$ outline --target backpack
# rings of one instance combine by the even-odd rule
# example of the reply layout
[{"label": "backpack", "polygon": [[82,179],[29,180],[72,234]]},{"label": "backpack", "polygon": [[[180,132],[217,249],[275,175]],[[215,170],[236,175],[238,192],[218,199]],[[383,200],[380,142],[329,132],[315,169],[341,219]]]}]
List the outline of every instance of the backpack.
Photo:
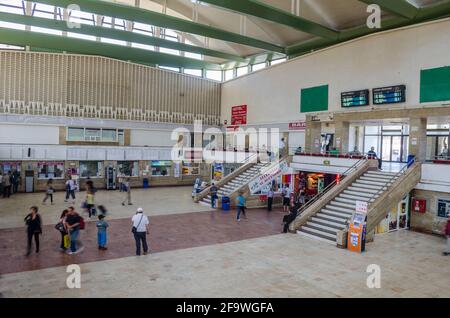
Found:
[{"label": "backpack", "polygon": [[79,226],[80,230],[84,230],[85,228],[85,223],[84,218],[80,216]]}]

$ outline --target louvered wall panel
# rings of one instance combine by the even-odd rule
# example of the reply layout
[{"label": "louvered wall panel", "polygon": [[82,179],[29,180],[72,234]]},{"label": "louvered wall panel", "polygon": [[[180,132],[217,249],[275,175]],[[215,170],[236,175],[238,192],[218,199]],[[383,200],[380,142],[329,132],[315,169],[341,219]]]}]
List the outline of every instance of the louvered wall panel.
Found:
[{"label": "louvered wall panel", "polygon": [[0,113],[21,113],[38,115],[109,118],[184,123],[190,124],[196,118],[203,118],[205,124],[218,125],[220,116],[220,83],[213,82],[162,70],[102,57],[65,54],[56,54],[32,52],[0,51]]}]

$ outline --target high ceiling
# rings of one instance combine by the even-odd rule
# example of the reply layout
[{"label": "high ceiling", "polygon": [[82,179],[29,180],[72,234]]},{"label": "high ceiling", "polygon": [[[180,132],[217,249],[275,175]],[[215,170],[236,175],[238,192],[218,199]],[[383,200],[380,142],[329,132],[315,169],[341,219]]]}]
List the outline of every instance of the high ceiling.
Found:
[{"label": "high ceiling", "polygon": [[[71,31],[98,37],[102,37],[202,54],[204,60],[198,61],[185,56],[167,56],[171,54],[156,52],[145,52],[141,49],[129,48],[117,48],[111,44],[88,44],[85,40],[59,39],[54,35],[30,34],[29,30],[20,31],[0,28],[0,42],[13,45],[25,45],[52,50],[72,51],[75,53],[96,54],[103,49],[104,55],[149,64],[197,68],[220,69],[261,62],[286,56],[292,57],[373,32],[450,16],[450,0],[205,0],[199,1],[189,0],[38,0],[33,2],[65,8],[75,3],[79,5],[82,11],[97,15],[152,25],[158,28],[174,30],[186,44],[161,40],[158,31],[150,36],[134,35],[128,30],[117,31],[105,28],[101,23],[68,30],[65,21],[55,21],[49,24],[48,20],[37,17],[23,16],[19,17],[10,13],[0,13],[0,21],[14,22],[23,24],[60,30],[64,32]],[[369,4],[377,4],[382,8],[382,29],[369,29],[365,24],[370,13],[366,12]]]}]

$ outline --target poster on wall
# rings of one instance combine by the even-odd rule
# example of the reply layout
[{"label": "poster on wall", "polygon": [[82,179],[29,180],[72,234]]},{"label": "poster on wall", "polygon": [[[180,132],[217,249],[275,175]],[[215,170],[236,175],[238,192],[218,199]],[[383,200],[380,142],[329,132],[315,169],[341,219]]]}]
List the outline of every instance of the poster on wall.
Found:
[{"label": "poster on wall", "polygon": [[232,126],[241,125],[246,125],[247,123],[247,105],[242,105],[238,106],[233,106],[232,109],[231,120],[231,124]]},{"label": "poster on wall", "polygon": [[181,171],[180,164],[179,162],[175,162],[174,165],[174,176],[175,178],[179,178],[181,177],[181,173],[180,173]]}]

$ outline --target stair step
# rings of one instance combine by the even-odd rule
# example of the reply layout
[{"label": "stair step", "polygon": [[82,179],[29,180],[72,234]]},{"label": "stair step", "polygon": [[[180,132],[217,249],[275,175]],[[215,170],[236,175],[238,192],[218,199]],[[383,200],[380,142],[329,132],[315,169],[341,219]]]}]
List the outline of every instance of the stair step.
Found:
[{"label": "stair step", "polygon": [[343,225],[347,223],[347,219],[345,218],[338,217],[332,216],[325,214],[318,212],[315,217],[321,219],[332,221],[336,223],[338,223],[343,224]]},{"label": "stair step", "polygon": [[362,176],[366,177],[375,178],[373,179],[381,180],[386,181],[384,182],[391,180],[395,180],[394,176],[374,175],[376,174],[365,174]]},{"label": "stair step", "polygon": [[317,241],[321,241],[325,243],[335,245],[336,243],[337,242],[328,239],[322,238],[318,236],[312,235],[305,232],[301,232],[299,229],[297,232],[297,234],[308,239],[314,240]]},{"label": "stair step", "polygon": [[356,202],[354,201],[351,202],[353,203],[349,203],[344,201],[337,200],[337,198],[335,198],[329,205],[334,207],[337,208],[337,207],[342,208],[346,208],[346,209],[354,211],[356,206]]},{"label": "stair step", "polygon": [[307,223],[308,223],[320,225],[329,227],[333,228],[337,230],[341,230],[345,228],[345,225],[339,223],[335,223],[331,221],[327,221],[322,219],[314,219],[314,217],[307,221]]},{"label": "stair step", "polygon": [[336,217],[336,218],[348,220],[352,215],[353,214],[345,213],[344,213],[327,209],[323,209],[318,213],[323,214],[324,214],[328,216]]},{"label": "stair step", "polygon": [[381,186],[393,184],[391,182],[387,183],[383,182],[373,181],[359,179],[357,180],[356,180],[354,184],[363,184],[377,186]]},{"label": "stair step", "polygon": [[348,190],[367,193],[373,194],[379,192],[379,189],[375,189],[359,187],[356,187],[352,185],[352,186],[347,187]]},{"label": "stair step", "polygon": [[211,204],[203,201],[199,201],[199,204],[205,206],[211,207]]},{"label": "stair step", "polygon": [[351,199],[338,196],[339,197],[334,198],[333,202],[347,204],[352,205],[354,208],[356,205],[356,199]]},{"label": "stair step", "polygon": [[339,229],[334,228],[318,224],[314,223],[307,222],[304,226],[301,227],[306,228],[311,228],[316,230],[321,231],[334,235],[336,235],[339,230]]},{"label": "stair step", "polygon": [[332,202],[326,205],[325,208],[325,209],[342,213],[347,214],[353,214],[355,211],[356,204],[351,207],[345,206],[346,207],[342,206],[336,205],[336,202],[332,201]]},{"label": "stair step", "polygon": [[392,177],[396,175],[397,173],[386,172],[380,171],[367,171],[365,174],[373,175],[382,176]]},{"label": "stair step", "polygon": [[342,192],[345,194],[354,195],[352,196],[361,197],[358,199],[368,199],[372,197],[374,195],[371,193],[367,193],[359,191],[349,190],[348,191],[347,189]]},{"label": "stair step", "polygon": [[301,227],[299,231],[305,233],[325,239],[334,242],[336,242],[336,235],[335,235],[320,231],[310,228]]}]

